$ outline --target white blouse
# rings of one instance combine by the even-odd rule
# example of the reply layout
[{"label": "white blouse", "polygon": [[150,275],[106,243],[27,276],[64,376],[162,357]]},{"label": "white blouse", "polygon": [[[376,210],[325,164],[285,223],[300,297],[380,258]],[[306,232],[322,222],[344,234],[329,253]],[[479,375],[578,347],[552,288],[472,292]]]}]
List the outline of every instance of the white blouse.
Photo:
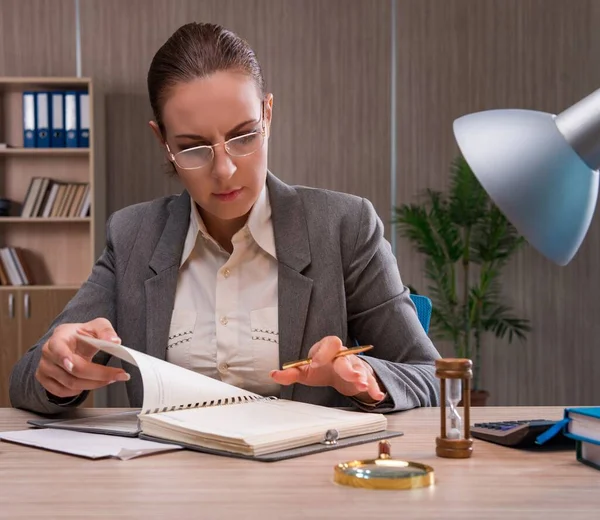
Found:
[{"label": "white blouse", "polygon": [[278,293],[278,268],[268,192],[266,184],[249,215],[247,224],[232,237],[233,251],[230,255],[209,235],[196,207],[192,200],[189,226],[181,261],[168,342],[166,359],[170,362],[258,394],[279,396],[280,388],[269,376],[270,371],[279,368]]}]

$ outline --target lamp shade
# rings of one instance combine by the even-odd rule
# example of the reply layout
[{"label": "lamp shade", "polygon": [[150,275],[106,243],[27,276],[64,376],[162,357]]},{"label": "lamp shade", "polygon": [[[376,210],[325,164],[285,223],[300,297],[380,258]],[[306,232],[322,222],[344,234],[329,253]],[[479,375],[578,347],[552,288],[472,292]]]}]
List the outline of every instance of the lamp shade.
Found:
[{"label": "lamp shade", "polygon": [[573,148],[557,125],[556,116],[543,112],[528,110],[509,109],[484,111],[463,116],[454,121],[453,126],[455,137],[462,154],[483,187],[494,202],[525,239],[542,254],[559,265],[565,265],[571,260],[579,248],[588,230],[595,208],[598,192],[598,171],[589,166]]}]

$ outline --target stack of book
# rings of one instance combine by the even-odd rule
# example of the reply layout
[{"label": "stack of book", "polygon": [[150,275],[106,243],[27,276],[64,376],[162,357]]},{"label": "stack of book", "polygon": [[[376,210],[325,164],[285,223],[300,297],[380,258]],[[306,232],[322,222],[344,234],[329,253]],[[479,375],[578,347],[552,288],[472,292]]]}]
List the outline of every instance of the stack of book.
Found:
[{"label": "stack of book", "polygon": [[7,286],[16,286],[31,285],[34,283],[31,275],[31,272],[24,258],[23,250],[20,248],[8,247],[0,248],[0,285]]},{"label": "stack of book", "polygon": [[588,406],[590,407],[575,407],[565,408],[564,413],[564,418],[558,422],[539,437],[536,443],[543,444],[561,432],[567,437],[576,440],[576,459],[580,462],[596,469],[600,470],[600,407]]},{"label": "stack of book", "polygon": [[578,408],[569,408],[565,409],[565,423],[566,435],[576,440],[576,456],[577,460],[596,469],[600,469],[600,407],[580,407]]},{"label": "stack of book", "polygon": [[53,180],[46,177],[34,177],[31,181],[21,211],[21,217],[88,217],[90,210],[90,188],[89,183],[71,183]]}]

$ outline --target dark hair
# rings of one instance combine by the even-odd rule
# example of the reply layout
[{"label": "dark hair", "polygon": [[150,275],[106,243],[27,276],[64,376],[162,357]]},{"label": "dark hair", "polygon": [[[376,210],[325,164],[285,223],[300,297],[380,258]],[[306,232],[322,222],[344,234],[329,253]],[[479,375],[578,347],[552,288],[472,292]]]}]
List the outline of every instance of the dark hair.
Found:
[{"label": "dark hair", "polygon": [[218,71],[233,70],[245,73],[253,78],[262,98],[265,94],[265,84],[261,68],[254,52],[245,40],[219,25],[208,23],[197,23],[193,22],[182,26],[168,39],[156,53],[151,63],[147,77],[148,92],[155,119],[163,133],[162,109],[170,88],[180,82],[188,82],[198,78],[204,78]]}]

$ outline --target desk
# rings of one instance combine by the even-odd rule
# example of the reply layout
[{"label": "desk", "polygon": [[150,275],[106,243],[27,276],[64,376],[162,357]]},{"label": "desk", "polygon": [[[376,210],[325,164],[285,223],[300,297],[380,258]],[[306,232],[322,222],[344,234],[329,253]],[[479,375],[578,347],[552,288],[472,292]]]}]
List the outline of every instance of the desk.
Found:
[{"label": "desk", "polygon": [[[374,443],[273,463],[262,463],[185,451],[157,455],[125,461],[109,459],[96,461],[0,442],[0,517],[5,518],[146,518],[254,519],[326,518],[457,519],[489,520],[495,518],[522,520],[527,518],[573,520],[598,518],[600,503],[600,472],[576,462],[574,452],[534,453],[509,449],[481,441],[475,441],[473,458],[464,460],[439,459],[435,455],[435,438],[439,429],[439,408],[429,408],[388,415],[390,428],[403,430],[406,435],[391,440],[393,456],[430,464],[435,468],[437,482],[435,487],[409,491],[362,490],[337,485],[332,482],[332,467],[339,462],[356,458],[374,458],[378,447]],[[473,422],[497,420],[540,418],[558,419],[562,417],[562,407],[472,408]],[[31,415],[18,410],[0,409],[0,430],[24,429]],[[95,409],[82,412],[92,414],[116,411]]]}]

